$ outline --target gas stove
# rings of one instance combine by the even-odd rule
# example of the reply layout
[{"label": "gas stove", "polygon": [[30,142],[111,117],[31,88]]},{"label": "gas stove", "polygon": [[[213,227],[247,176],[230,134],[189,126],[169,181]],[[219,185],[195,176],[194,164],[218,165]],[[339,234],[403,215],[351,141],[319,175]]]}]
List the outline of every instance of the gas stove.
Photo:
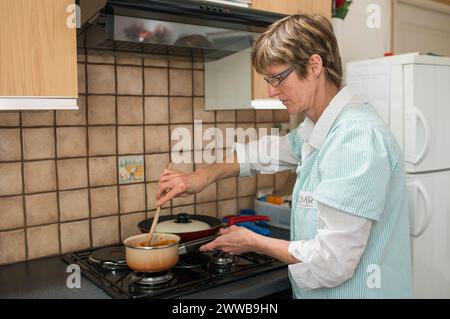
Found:
[{"label": "gas stove", "polygon": [[125,261],[125,249],[123,245],[111,246],[68,254],[62,257],[69,264],[79,264],[82,274],[101,288],[113,298],[131,298],[135,299],[148,298],[178,298],[191,293],[221,285],[234,281],[241,280],[261,273],[287,266],[271,257],[255,253],[248,253],[232,256],[219,251],[207,252],[198,252],[181,255],[178,264],[168,271],[156,273],[137,273],[128,268]]}]

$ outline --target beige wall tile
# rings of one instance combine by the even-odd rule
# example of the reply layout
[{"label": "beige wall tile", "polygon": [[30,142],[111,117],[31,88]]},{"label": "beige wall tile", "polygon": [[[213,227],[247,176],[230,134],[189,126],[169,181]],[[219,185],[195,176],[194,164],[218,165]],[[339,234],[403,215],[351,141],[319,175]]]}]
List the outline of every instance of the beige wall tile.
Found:
[{"label": "beige wall tile", "polygon": [[205,103],[204,98],[200,98],[196,97],[193,99],[194,103],[194,120],[200,120],[204,122],[205,123],[214,123],[215,119],[215,111],[205,111]]},{"label": "beige wall tile", "polygon": [[94,63],[106,63],[113,64],[115,61],[115,56],[111,54],[108,52],[96,52],[88,51],[87,58],[87,62]]},{"label": "beige wall tile", "polygon": [[135,184],[133,185],[123,185],[119,187],[120,201],[120,212],[123,213],[133,212],[140,211],[145,211],[145,184]]},{"label": "beige wall tile", "polygon": [[10,127],[11,126],[19,126],[19,112],[0,112],[0,126]]},{"label": "beige wall tile", "polygon": [[256,115],[254,110],[238,110],[237,113],[237,122],[255,122],[256,118]]},{"label": "beige wall tile", "polygon": [[118,208],[117,187],[115,186],[111,187],[94,188],[90,189],[91,201],[91,207],[92,217],[96,217],[108,215],[117,214],[118,212]]},{"label": "beige wall tile", "polygon": [[186,157],[188,160],[184,162],[178,162],[178,164],[175,160],[175,157],[173,153],[172,154],[172,158],[171,169],[174,170],[182,172],[188,174],[188,173],[192,173],[194,169],[194,165],[192,160],[193,158],[193,153],[191,152],[187,152],[185,153],[189,155]]},{"label": "beige wall tile", "polygon": [[138,95],[142,95],[143,91],[143,86],[142,69],[141,67],[121,66],[117,66],[117,93],[120,94]]},{"label": "beige wall tile", "polygon": [[237,128],[236,132],[237,142],[239,143],[243,143],[245,144],[258,139],[258,133],[254,125],[253,124],[249,124],[237,123]]},{"label": "beige wall tile", "polygon": [[20,133],[20,129],[0,129],[0,161],[12,161],[21,159],[21,152]]},{"label": "beige wall tile", "polygon": [[218,217],[221,218],[228,215],[235,215],[238,213],[237,208],[237,199],[232,199],[228,200],[220,201],[218,203]]},{"label": "beige wall tile", "polygon": [[143,97],[130,97],[120,96],[117,97],[118,117],[118,124],[143,124]]},{"label": "beige wall tile", "polygon": [[95,157],[89,158],[89,180],[90,186],[95,186],[110,185],[117,184],[117,175],[116,156],[110,157]]},{"label": "beige wall tile", "polygon": [[272,122],[273,120],[273,110],[260,110],[256,111],[256,122]]},{"label": "beige wall tile", "polygon": [[79,94],[83,94],[86,93],[86,77],[85,64],[83,63],[78,63],[77,66],[78,84],[78,92]]},{"label": "beige wall tile", "polygon": [[217,217],[217,207],[216,202],[212,202],[214,203],[208,203],[200,204],[196,205],[196,214],[200,215],[204,215],[213,217]]},{"label": "beige wall tile", "polygon": [[87,97],[88,103],[88,120],[89,124],[93,125],[108,124],[116,124],[116,115],[115,108],[116,110],[115,101],[115,96],[101,96],[103,95],[97,96],[93,96],[91,95]]},{"label": "beige wall tile", "polygon": [[238,198],[238,212],[243,209],[254,209],[254,203],[255,197],[253,196],[251,197]]},{"label": "beige wall tile", "polygon": [[77,61],[80,62],[85,62],[86,60],[86,56],[85,52],[84,52],[77,54]]},{"label": "beige wall tile", "polygon": [[88,93],[105,94],[113,94],[116,92],[115,83],[115,74],[113,65],[96,65],[88,64],[87,69]]},{"label": "beige wall tile", "polygon": [[142,58],[133,56],[129,55],[131,56],[116,56],[116,64],[127,65],[142,65]]},{"label": "beige wall tile", "polygon": [[170,136],[171,140],[171,151],[175,151],[174,145],[179,145],[175,148],[181,147],[185,151],[189,150],[193,150],[193,125],[190,125],[184,124],[182,125],[172,125],[170,126],[171,134]]},{"label": "beige wall tile", "polygon": [[188,69],[192,68],[192,60],[189,58],[183,58],[179,57],[181,58],[173,59],[169,60],[169,67],[172,68],[188,68]]},{"label": "beige wall tile", "polygon": [[122,241],[131,236],[141,234],[141,232],[138,226],[138,223],[146,219],[146,215],[145,212],[140,212],[142,213],[128,214],[120,216],[121,222],[121,239]]},{"label": "beige wall tile", "polygon": [[214,201],[217,199],[217,192],[216,183],[211,183],[213,184],[208,185],[205,189],[200,192],[196,194],[196,199],[197,203],[205,202]]},{"label": "beige wall tile", "polygon": [[222,132],[223,141],[222,143],[223,147],[227,148],[231,148],[234,143],[236,139],[236,133],[235,128],[236,130],[236,124],[232,123],[225,123],[221,124],[217,124],[217,128]]},{"label": "beige wall tile", "polygon": [[55,155],[55,149],[54,128],[34,128],[32,129],[23,129],[23,138],[24,158],[25,160],[36,159],[53,158]]},{"label": "beige wall tile", "polygon": [[145,124],[169,124],[169,105],[167,97],[145,97],[144,102],[145,106]]},{"label": "beige wall tile", "polygon": [[116,128],[113,126],[106,127],[88,127],[89,141],[89,156],[104,155],[112,155],[116,153]]},{"label": "beige wall tile", "polygon": [[193,109],[192,98],[176,97],[170,97],[170,121],[173,125],[173,123],[192,123]]},{"label": "beige wall tile", "polygon": [[53,126],[54,124],[54,111],[23,111],[22,114],[22,127],[43,126]]},{"label": "beige wall tile", "polygon": [[169,152],[169,131],[168,126],[145,126],[145,153],[164,152]]},{"label": "beige wall tile", "polygon": [[195,214],[195,206],[193,205],[189,205],[191,206],[182,206],[174,208],[172,208],[172,214],[175,215],[179,213],[184,213],[193,214],[191,215]]},{"label": "beige wall tile", "polygon": [[[146,187],[147,197],[147,210],[152,210],[156,209],[156,197],[157,185],[158,183],[154,182],[156,183],[147,183]],[[166,208],[170,207],[170,202],[166,202],[162,207],[162,208]]]},{"label": "beige wall tile", "polygon": [[[165,209],[161,209],[160,214],[160,216],[168,216],[172,215],[171,208],[167,208]],[[156,210],[151,210],[146,212],[147,218],[147,219],[152,218],[153,218],[156,212]]]},{"label": "beige wall tile", "polygon": [[256,176],[251,176],[247,177],[239,177],[238,180],[238,196],[248,196],[255,195],[256,193]]},{"label": "beige wall tile", "polygon": [[149,66],[164,67],[168,67],[168,59],[165,57],[156,56],[154,57],[148,58],[144,58],[144,66]]},{"label": "beige wall tile", "polygon": [[274,187],[274,174],[261,174],[257,175],[257,189],[272,187]]},{"label": "beige wall tile", "polygon": [[95,247],[103,246],[118,243],[119,241],[119,220],[117,215],[109,217],[94,219],[91,221],[93,245]]},{"label": "beige wall tile", "polygon": [[45,194],[25,195],[25,202],[27,221],[26,219],[27,226],[34,226],[38,225],[54,223],[58,221],[58,217],[57,198],[56,193],[43,193]]},{"label": "beige wall tile", "polygon": [[218,186],[218,198],[219,200],[233,198],[237,196],[237,190],[236,192],[237,186],[237,178],[235,177],[231,177],[233,178],[229,178],[221,180],[217,182]]},{"label": "beige wall tile", "polygon": [[168,167],[169,161],[169,155],[170,154],[167,153],[163,154],[159,154],[147,155],[145,156],[146,174],[146,181],[158,181],[160,177],[164,170]]},{"label": "beige wall tile", "polygon": [[145,95],[168,95],[168,74],[167,69],[151,68],[144,68],[144,79],[145,83],[144,92]]},{"label": "beige wall tile", "polygon": [[14,230],[16,231],[4,232],[0,232],[0,247],[2,247],[0,250],[0,265],[3,264],[18,262],[25,260],[26,253],[25,252],[25,235],[24,230]]},{"label": "beige wall tile", "polygon": [[29,259],[31,259],[57,254],[59,253],[59,245],[60,247],[58,232],[58,227],[57,223],[52,225],[35,227],[27,229],[28,255]]},{"label": "beige wall tile", "polygon": [[10,197],[0,198],[0,230],[5,230],[17,228],[24,226],[23,201],[22,196],[16,196],[14,197]]},{"label": "beige wall tile", "polygon": [[61,128],[57,128],[57,155],[59,158],[68,157],[73,157],[86,156],[87,152],[86,147],[86,127],[63,127]]},{"label": "beige wall tile", "polygon": [[290,117],[288,111],[286,110],[274,110],[274,115],[273,113],[274,121],[275,122],[288,122],[290,121]]},{"label": "beige wall tile", "polygon": [[281,189],[286,184],[288,179],[291,174],[295,174],[296,173],[289,170],[287,171],[285,171],[277,173],[275,175],[274,190],[275,192]]},{"label": "beige wall tile", "polygon": [[24,163],[24,175],[25,193],[43,192],[56,190],[56,173],[55,162],[56,161],[52,160],[45,161],[29,162]]},{"label": "beige wall tile", "polygon": [[83,221],[80,221],[68,223],[64,223],[60,224],[61,240],[61,247],[62,253],[65,253],[79,250],[86,249],[90,247],[89,223],[88,219]]},{"label": "beige wall tile", "polygon": [[57,125],[86,125],[86,96],[80,95],[77,101],[78,110],[60,110],[56,111],[56,121]]},{"label": "beige wall tile", "polygon": [[83,188],[87,187],[87,159],[72,159],[68,160],[57,160],[58,172],[58,177],[59,189],[64,190],[76,188]]},{"label": "beige wall tile", "polygon": [[192,96],[193,92],[192,70],[171,69],[169,70],[170,84],[170,95],[181,96]]},{"label": "beige wall tile", "polygon": [[271,123],[259,123],[261,124],[257,124],[256,127],[258,134],[258,138],[260,138],[267,135],[271,135],[272,133],[271,129],[272,131],[273,124]]},{"label": "beige wall tile", "polygon": [[60,217],[61,221],[65,221],[89,218],[89,206],[88,189],[83,189],[81,190],[59,192]]},{"label": "beige wall tile", "polygon": [[217,132],[215,127],[214,124],[209,124],[201,123],[201,125],[196,123],[194,123],[194,149],[199,151],[206,148],[207,149],[215,148],[216,142],[215,144],[215,139]]},{"label": "beige wall tile", "polygon": [[217,122],[235,122],[236,118],[236,112],[234,111],[216,111],[217,115],[216,118]]},{"label": "beige wall tile", "polygon": [[224,156],[225,152],[223,150],[215,151],[213,142],[210,143],[206,144],[206,148],[202,150],[198,150],[194,151],[194,161],[195,169],[199,168],[204,167],[204,163],[207,165],[212,164],[218,162],[220,156],[220,160],[222,160]]},{"label": "beige wall tile", "polygon": [[188,195],[190,196],[182,197],[177,197],[173,199],[172,200],[172,206],[175,207],[194,204],[195,200],[193,199],[195,199],[194,195]]},{"label": "beige wall tile", "polygon": [[142,127],[136,127],[118,126],[118,154],[140,154],[144,152],[143,137],[144,132]]},{"label": "beige wall tile", "polygon": [[193,77],[194,77],[193,81],[194,89],[194,96],[204,96],[204,73],[203,71],[195,70],[193,72]]}]

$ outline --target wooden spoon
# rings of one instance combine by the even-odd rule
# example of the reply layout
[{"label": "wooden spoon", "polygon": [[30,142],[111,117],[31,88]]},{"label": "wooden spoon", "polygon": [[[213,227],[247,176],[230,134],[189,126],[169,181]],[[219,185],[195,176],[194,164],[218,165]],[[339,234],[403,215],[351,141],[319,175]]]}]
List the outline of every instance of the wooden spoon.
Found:
[{"label": "wooden spoon", "polygon": [[[151,244],[154,232],[156,228],[157,223],[158,223],[161,207],[162,206],[158,206],[155,214],[153,218],[152,224],[148,234],[147,237],[145,244],[145,247],[149,247]],[[161,195],[162,197],[165,196],[168,192],[170,190],[167,190]],[[169,162],[167,169],[170,169],[171,166]]]}]

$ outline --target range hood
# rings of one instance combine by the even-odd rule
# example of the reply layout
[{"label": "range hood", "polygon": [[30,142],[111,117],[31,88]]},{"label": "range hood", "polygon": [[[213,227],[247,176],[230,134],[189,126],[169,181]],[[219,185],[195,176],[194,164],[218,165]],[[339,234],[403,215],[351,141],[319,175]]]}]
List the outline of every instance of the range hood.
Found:
[{"label": "range hood", "polygon": [[216,60],[250,48],[256,37],[275,21],[283,17],[283,15],[249,8],[203,1],[182,0],[107,0],[105,6],[92,18],[78,30],[78,48],[109,50],[116,52],[136,53],[144,55],[186,56],[206,62]]}]

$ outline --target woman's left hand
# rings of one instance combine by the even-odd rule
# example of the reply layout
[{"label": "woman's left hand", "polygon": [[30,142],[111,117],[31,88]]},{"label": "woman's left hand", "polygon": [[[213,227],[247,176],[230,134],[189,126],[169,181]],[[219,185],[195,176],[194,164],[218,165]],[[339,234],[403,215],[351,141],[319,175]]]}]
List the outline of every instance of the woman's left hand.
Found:
[{"label": "woman's left hand", "polygon": [[231,254],[240,254],[251,251],[255,251],[257,246],[256,245],[258,239],[258,235],[250,230],[244,227],[240,227],[233,225],[231,227],[225,228],[220,229],[220,236],[213,241],[200,247],[199,251],[205,251],[218,249]]}]

